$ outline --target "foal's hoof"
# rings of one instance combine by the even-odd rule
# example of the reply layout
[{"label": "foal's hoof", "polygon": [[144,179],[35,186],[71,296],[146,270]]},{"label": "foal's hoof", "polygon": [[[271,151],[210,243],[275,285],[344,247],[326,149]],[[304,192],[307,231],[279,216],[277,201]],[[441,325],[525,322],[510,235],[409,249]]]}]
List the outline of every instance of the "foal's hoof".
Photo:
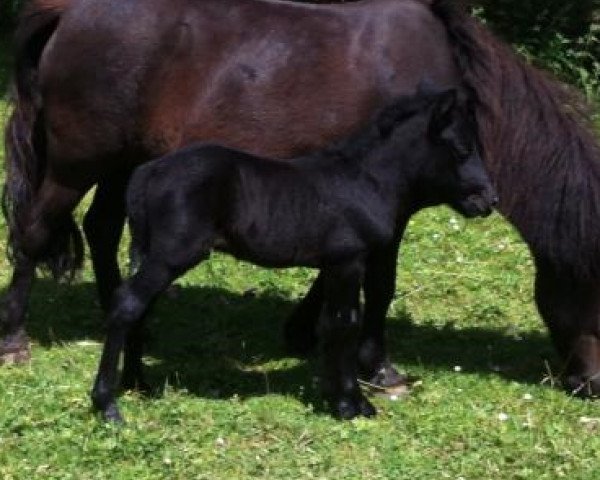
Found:
[{"label": "foal's hoof", "polygon": [[103,420],[109,423],[117,424],[122,426],[125,422],[119,411],[117,406],[114,404],[108,407],[102,412],[102,416]]},{"label": "foal's hoof", "polygon": [[359,416],[372,417],[376,415],[376,410],[370,402],[361,394],[357,394],[348,397],[344,397],[334,402],[334,415],[339,418],[345,420],[349,420]]},{"label": "foal's hoof", "polygon": [[101,417],[104,422],[120,425],[126,423],[120,413],[116,402],[112,402],[104,408],[100,408],[94,405],[94,410],[100,412]]},{"label": "foal's hoof", "polygon": [[21,337],[17,340],[9,340],[5,339],[0,345],[0,365],[19,365],[27,363],[31,360],[31,351],[27,337]]}]

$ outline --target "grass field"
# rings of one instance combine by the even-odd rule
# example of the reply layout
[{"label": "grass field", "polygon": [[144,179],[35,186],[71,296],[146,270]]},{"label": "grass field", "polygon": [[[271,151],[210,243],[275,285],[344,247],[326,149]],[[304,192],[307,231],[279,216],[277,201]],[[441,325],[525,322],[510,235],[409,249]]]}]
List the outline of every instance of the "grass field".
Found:
[{"label": "grass field", "polygon": [[[102,325],[89,264],[74,285],[58,285],[42,278],[36,285],[31,303],[29,329],[34,342],[32,363],[25,367],[0,367],[0,479],[156,479],[309,478],[332,479],[595,479],[600,475],[600,404],[574,399],[551,386],[560,367],[532,301],[533,267],[527,250],[516,234],[499,216],[467,222],[443,207],[424,212],[413,219],[402,249],[396,297],[388,317],[392,359],[400,369],[421,378],[422,384],[406,398],[396,401],[373,399],[381,414],[373,420],[336,421],[326,414],[315,386],[315,360],[301,361],[284,355],[280,332],[284,319],[315,274],[306,270],[267,271],[218,255],[181,279],[182,290],[176,298],[163,298],[150,319],[151,337],[146,360],[155,395],[150,399],[126,392],[120,402],[128,423],[123,428],[102,424],[89,409],[88,394],[99,357]],[[3,255],[0,259],[0,282],[6,286],[11,268]],[[0,240],[5,243],[5,226],[1,224]]]}]

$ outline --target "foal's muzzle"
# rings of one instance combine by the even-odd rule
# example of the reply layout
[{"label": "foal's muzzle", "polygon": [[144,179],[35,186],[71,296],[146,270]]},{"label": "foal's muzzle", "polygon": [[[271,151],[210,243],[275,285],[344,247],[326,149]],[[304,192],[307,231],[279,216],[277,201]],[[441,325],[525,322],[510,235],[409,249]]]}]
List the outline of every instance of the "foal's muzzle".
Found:
[{"label": "foal's muzzle", "polygon": [[499,200],[497,194],[493,191],[484,191],[482,192],[476,193],[469,195],[460,201],[459,200],[460,209],[459,207],[460,213],[469,218],[476,217],[485,217],[491,214],[493,210],[498,204]]}]

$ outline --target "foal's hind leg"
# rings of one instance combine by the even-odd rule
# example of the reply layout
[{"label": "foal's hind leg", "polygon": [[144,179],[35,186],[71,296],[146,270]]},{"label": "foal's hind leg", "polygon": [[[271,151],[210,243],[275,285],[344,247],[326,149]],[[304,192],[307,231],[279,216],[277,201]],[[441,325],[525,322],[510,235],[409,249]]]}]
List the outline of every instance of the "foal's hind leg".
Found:
[{"label": "foal's hind leg", "polygon": [[3,331],[4,337],[0,346],[0,363],[25,361],[30,357],[28,340],[25,330],[25,316],[31,288],[35,273],[36,262],[44,256],[49,245],[53,231],[71,212],[85,192],[85,188],[79,189],[64,186],[47,176],[44,180],[28,213],[22,221],[22,231],[19,243],[19,250],[16,254],[15,265],[11,281],[4,300],[4,314]]},{"label": "foal's hind leg", "polygon": [[149,306],[159,293],[166,288],[176,277],[163,262],[148,259],[134,276],[123,284],[115,293],[109,313],[107,322],[108,331],[101,358],[98,372],[91,394],[93,404],[103,415],[107,421],[122,421],[116,402],[115,395],[117,385],[118,367],[119,358],[127,336],[132,328],[137,328]]},{"label": "foal's hind leg", "polygon": [[[92,262],[101,306],[106,313],[108,309],[114,292],[121,283],[121,275],[117,259],[118,246],[122,236],[125,219],[125,191],[132,171],[128,169],[112,175],[98,184],[93,201],[84,219],[84,231],[89,244]],[[132,329],[126,340],[124,360],[124,372],[122,378],[124,388],[133,389],[148,390],[142,374],[143,328],[141,326]]]},{"label": "foal's hind leg", "polygon": [[553,342],[565,363],[563,374],[565,388],[578,396],[600,396],[600,295],[597,281],[576,279],[566,273],[560,273],[544,262],[538,260],[536,275],[536,301],[540,312],[550,332]]}]

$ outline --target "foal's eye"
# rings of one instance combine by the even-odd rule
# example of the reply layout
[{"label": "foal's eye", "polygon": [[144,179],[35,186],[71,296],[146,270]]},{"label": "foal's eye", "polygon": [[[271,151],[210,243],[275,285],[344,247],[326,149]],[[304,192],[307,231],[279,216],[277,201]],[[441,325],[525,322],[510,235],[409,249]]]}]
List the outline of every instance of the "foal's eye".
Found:
[{"label": "foal's eye", "polygon": [[459,144],[452,146],[453,153],[456,158],[461,161],[465,161],[466,160],[473,154],[473,150],[470,146]]}]

